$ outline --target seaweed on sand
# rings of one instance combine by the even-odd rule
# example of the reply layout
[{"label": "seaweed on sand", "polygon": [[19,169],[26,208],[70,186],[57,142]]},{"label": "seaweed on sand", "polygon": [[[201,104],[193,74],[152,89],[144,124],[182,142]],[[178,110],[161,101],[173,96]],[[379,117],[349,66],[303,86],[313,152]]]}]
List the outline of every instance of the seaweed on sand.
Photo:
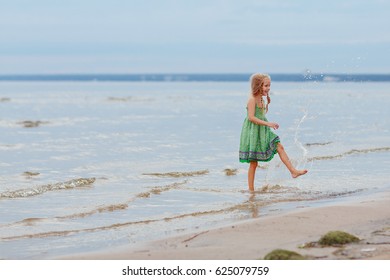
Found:
[{"label": "seaweed on sand", "polygon": [[286,250],[282,249],[276,249],[269,253],[263,258],[266,260],[303,260],[306,258],[301,255],[300,254],[293,251]]}]

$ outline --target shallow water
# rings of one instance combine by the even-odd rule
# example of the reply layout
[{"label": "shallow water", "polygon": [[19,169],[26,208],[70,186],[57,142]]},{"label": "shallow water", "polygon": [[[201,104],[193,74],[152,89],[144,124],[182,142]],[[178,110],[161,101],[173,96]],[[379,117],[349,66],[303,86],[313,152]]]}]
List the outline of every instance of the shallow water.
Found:
[{"label": "shallow water", "polygon": [[278,157],[260,166],[256,174],[256,191],[254,195],[247,192],[246,179],[247,164],[238,163],[238,149],[241,126],[246,113],[245,107],[249,83],[232,82],[28,82],[0,82],[0,89],[0,214],[0,259],[41,259],[129,244],[134,244],[199,229],[203,229],[279,212],[286,208],[307,207],[310,202],[318,203],[368,194],[389,188],[388,173],[390,145],[389,118],[390,90],[389,83],[272,83],[270,110],[268,119],[279,123],[281,128],[277,131],[292,161],[300,168],[308,168],[310,173],[298,179],[292,179]]}]

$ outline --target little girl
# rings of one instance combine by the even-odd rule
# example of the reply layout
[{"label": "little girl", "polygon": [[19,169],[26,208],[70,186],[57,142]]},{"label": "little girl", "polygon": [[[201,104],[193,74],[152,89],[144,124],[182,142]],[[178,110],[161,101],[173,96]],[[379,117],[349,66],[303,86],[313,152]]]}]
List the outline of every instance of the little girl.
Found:
[{"label": "little girl", "polygon": [[[278,124],[273,122],[269,122],[265,116],[268,110],[268,106],[271,101],[269,94],[271,79],[269,75],[263,74],[253,74],[251,77],[251,93],[247,105],[247,116],[244,121],[241,132],[239,156],[240,162],[245,162],[250,163],[248,174],[248,186],[250,191],[254,191],[254,182],[256,169],[258,165],[258,161],[266,162],[271,160],[276,152],[278,153],[281,160],[290,172],[293,178],[296,178],[307,173],[307,170],[297,170],[291,163],[281,143],[279,138],[270,128],[276,129],[280,128]],[[267,96],[267,104],[265,105],[263,100],[263,96]]]}]

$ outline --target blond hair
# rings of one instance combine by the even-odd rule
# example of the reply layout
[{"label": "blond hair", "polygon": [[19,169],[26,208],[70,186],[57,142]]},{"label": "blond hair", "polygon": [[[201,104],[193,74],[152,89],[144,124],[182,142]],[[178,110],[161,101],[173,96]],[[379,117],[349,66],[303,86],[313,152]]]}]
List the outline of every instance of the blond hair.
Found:
[{"label": "blond hair", "polygon": [[[263,92],[263,87],[265,80],[267,80],[271,81],[271,77],[267,74],[264,74],[256,73],[252,75],[250,79],[251,83],[251,94],[255,97],[259,95],[262,96]],[[267,94],[267,100],[266,109],[268,112],[268,104],[272,103],[271,102],[271,100],[269,94]]]}]

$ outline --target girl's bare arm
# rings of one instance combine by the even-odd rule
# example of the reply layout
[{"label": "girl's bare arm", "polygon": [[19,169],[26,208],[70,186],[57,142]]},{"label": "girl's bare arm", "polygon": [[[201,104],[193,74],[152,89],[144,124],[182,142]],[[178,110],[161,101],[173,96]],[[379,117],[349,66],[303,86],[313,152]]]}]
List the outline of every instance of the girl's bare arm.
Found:
[{"label": "girl's bare arm", "polygon": [[267,122],[255,117],[255,112],[256,102],[255,98],[251,97],[250,97],[248,101],[247,108],[248,106],[248,119],[253,123],[258,125],[262,125],[266,126],[276,129],[280,126],[277,123]]}]

